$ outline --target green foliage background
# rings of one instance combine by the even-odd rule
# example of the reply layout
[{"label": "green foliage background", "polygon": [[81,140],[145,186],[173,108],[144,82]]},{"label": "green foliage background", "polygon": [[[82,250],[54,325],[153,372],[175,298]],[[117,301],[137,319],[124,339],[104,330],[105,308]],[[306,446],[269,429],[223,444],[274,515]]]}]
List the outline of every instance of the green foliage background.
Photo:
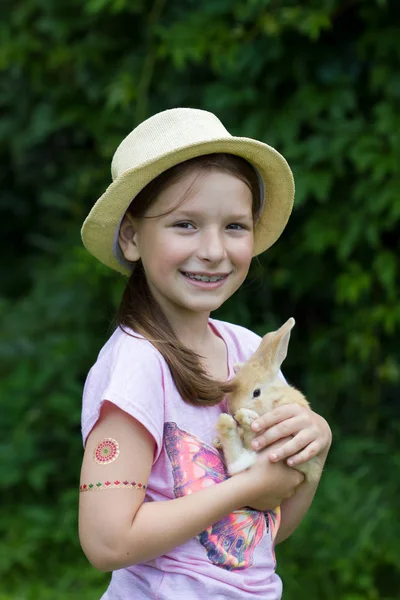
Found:
[{"label": "green foliage background", "polygon": [[154,112],[176,106],[193,106],[214,111],[232,133],[264,140],[282,152],[293,168],[297,187],[295,211],[281,240],[254,265],[247,284],[216,314],[262,333],[294,315],[297,322],[284,374],[306,392],[316,411],[328,418],[334,433],[333,446],[315,502],[298,531],[276,551],[287,600],[398,600],[400,585],[400,531],[398,500],[400,495],[399,400],[400,360],[398,346],[400,319],[399,289],[400,153],[400,4],[389,0],[203,0],[152,0],[25,0],[2,3],[0,29],[0,119],[2,284],[1,313],[0,481],[2,502],[0,517],[0,600],[99,599],[110,577],[89,566],[79,547],[77,532],[77,490],[82,452],[80,433],[80,400],[85,376],[107,337],[125,279],[103,267],[80,246],[79,229],[89,209],[110,182],[110,160],[117,145],[136,124]]}]

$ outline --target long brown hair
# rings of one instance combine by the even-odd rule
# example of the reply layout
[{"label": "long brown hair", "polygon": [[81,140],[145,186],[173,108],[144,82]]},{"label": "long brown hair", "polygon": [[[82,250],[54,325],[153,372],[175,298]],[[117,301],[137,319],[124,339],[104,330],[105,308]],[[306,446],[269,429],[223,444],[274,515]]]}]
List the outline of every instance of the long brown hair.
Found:
[{"label": "long brown hair", "polygon": [[[225,393],[231,391],[232,385],[228,382],[216,381],[209,376],[200,361],[200,356],[180,342],[160,306],[151,293],[140,259],[134,266],[132,274],[129,279],[116,317],[116,323],[124,331],[130,335],[124,328],[128,327],[150,341],[159,351],[167,362],[176,386],[182,398],[186,403],[197,406],[211,406],[219,403],[223,398]],[[142,218],[161,192],[192,170],[210,171],[217,170],[234,175],[247,184],[252,193],[253,201],[252,210],[254,223],[257,220],[261,206],[260,187],[256,172],[248,162],[235,155],[220,153],[200,156],[181,163],[169,169],[150,182],[135,198],[127,210],[133,218]]]}]

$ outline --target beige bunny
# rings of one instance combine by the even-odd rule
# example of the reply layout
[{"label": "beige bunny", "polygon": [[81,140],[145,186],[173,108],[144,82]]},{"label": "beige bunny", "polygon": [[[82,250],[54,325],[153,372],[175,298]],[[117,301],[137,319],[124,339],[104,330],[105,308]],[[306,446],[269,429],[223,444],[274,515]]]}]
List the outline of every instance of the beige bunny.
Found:
[{"label": "beige bunny", "polygon": [[[217,423],[217,431],[219,435],[219,439],[215,441],[215,446],[223,449],[228,472],[233,475],[244,470],[252,465],[256,459],[256,453],[251,446],[251,442],[258,435],[251,430],[251,423],[258,417],[281,405],[295,403],[308,407],[309,403],[301,392],[286,383],[280,372],[281,365],[286,357],[291,330],[295,323],[294,319],[290,318],[279,330],[265,334],[257,350],[247,362],[234,368],[237,372],[234,378],[234,390],[228,394],[228,408],[229,414],[221,414]],[[315,481],[320,477],[321,468],[318,457],[314,457],[307,462],[296,467],[299,471],[303,472],[309,481]]]}]

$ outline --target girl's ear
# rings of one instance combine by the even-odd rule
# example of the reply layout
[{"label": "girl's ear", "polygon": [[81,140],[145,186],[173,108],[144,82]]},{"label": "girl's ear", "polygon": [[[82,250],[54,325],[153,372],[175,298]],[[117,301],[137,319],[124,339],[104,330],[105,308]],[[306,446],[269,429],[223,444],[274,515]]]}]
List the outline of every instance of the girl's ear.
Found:
[{"label": "girl's ear", "polygon": [[119,235],[118,239],[119,245],[124,256],[128,261],[135,262],[139,260],[140,254],[138,245],[137,240],[137,232],[135,228],[135,221],[132,217],[128,218],[126,214],[121,223],[120,228]]}]

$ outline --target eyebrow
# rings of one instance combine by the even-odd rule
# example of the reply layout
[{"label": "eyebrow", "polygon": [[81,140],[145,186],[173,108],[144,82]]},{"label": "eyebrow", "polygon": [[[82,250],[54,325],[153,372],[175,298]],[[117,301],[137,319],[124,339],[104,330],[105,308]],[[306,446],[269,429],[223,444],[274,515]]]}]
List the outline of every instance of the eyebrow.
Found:
[{"label": "eyebrow", "polygon": [[[192,218],[202,216],[202,211],[180,210],[175,211],[177,212],[169,213],[176,218]],[[229,215],[229,219],[236,220],[245,220],[253,217],[251,213],[234,213]]]}]

